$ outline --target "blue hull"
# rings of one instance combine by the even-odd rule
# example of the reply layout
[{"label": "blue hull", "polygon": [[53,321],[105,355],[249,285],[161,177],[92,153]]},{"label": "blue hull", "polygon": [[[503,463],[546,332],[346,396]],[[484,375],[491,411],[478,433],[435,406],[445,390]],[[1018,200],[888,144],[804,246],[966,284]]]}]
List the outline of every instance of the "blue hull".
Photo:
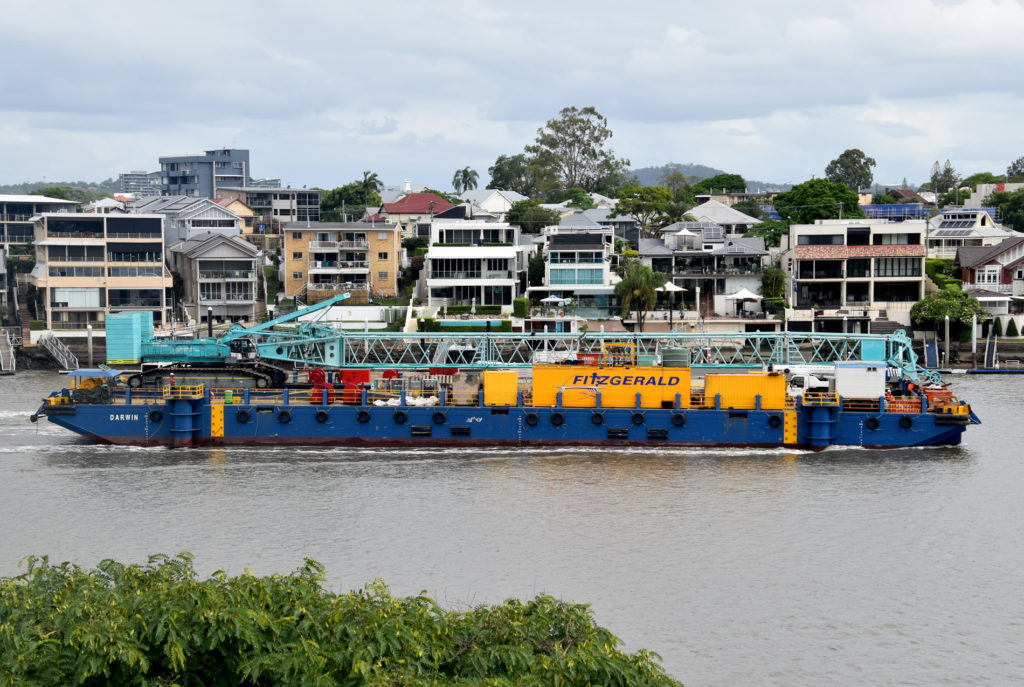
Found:
[{"label": "blue hull", "polygon": [[381,407],[297,405],[277,406],[237,405],[213,406],[202,400],[176,400],[156,405],[78,405],[50,407],[40,411],[51,422],[96,441],[114,444],[148,446],[316,445],[331,446],[688,446],[708,446],[815,449],[838,445],[885,448],[959,444],[966,426],[976,421],[973,417],[952,418],[930,413],[909,414],[849,412],[838,408],[802,407],[787,411],[693,409],[681,410],[668,409],[487,407]]}]

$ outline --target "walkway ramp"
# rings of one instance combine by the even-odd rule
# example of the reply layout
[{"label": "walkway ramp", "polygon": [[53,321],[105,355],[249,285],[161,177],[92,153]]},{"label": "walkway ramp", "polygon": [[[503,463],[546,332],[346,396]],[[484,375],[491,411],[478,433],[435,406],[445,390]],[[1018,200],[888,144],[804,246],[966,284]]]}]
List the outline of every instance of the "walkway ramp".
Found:
[{"label": "walkway ramp", "polygon": [[43,345],[64,370],[75,370],[79,368],[79,364],[77,358],[64,343],[50,332],[44,332],[42,336],[38,339],[38,344]]},{"label": "walkway ramp", "polygon": [[938,349],[937,340],[928,340],[926,339],[924,343],[925,367],[929,369],[936,369],[939,367],[938,354]]},{"label": "walkway ramp", "polygon": [[5,375],[10,375],[15,373],[16,362],[14,351],[14,344],[8,329],[0,329],[0,374]]},{"label": "walkway ramp", "polygon": [[998,358],[997,347],[998,339],[991,336],[986,341],[986,345],[984,357],[984,363],[983,367],[987,369],[995,369],[998,365]]}]

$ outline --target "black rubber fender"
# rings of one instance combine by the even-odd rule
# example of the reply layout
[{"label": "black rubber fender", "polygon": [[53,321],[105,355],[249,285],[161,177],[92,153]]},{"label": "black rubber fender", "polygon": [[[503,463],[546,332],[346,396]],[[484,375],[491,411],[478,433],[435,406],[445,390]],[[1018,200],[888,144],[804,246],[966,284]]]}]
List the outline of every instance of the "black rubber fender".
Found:
[{"label": "black rubber fender", "polygon": [[324,410],[318,410],[315,414],[315,418],[318,423],[326,423],[329,417],[328,412]]},{"label": "black rubber fender", "polygon": [[913,425],[913,419],[907,415],[902,415],[899,420],[899,424],[902,428],[907,429],[911,428]]},{"label": "black rubber fender", "polygon": [[538,414],[534,412],[530,412],[525,415],[525,421],[527,425],[534,426],[538,424],[539,418]]},{"label": "black rubber fender", "polygon": [[865,421],[865,427],[870,430],[874,430],[878,429],[880,423],[878,418],[874,417],[868,417]]},{"label": "black rubber fender", "polygon": [[285,424],[290,423],[292,419],[292,415],[289,410],[283,409],[285,410],[280,410],[277,414],[277,418],[279,422]]},{"label": "black rubber fender", "polygon": [[673,414],[671,420],[673,425],[677,427],[681,427],[685,425],[686,421],[685,414],[677,412]]},{"label": "black rubber fender", "polygon": [[433,422],[438,425],[446,423],[446,413],[442,411],[434,411],[432,418]]},{"label": "black rubber fender", "polygon": [[644,414],[640,412],[634,412],[631,419],[634,425],[640,425],[644,424],[645,418]]},{"label": "black rubber fender", "polygon": [[248,423],[250,419],[250,412],[245,409],[239,409],[236,413],[236,420],[240,423]]},{"label": "black rubber fender", "polygon": [[604,421],[604,414],[595,412],[591,417],[592,423],[595,425],[602,425]]},{"label": "black rubber fender", "polygon": [[557,412],[552,413],[550,420],[552,424],[556,426],[560,426],[564,424],[565,418],[564,414],[556,411]]},{"label": "black rubber fender", "polygon": [[773,428],[779,428],[782,424],[782,418],[778,415],[771,415],[768,420],[769,426]]},{"label": "black rubber fender", "polygon": [[150,422],[158,423],[163,420],[163,415],[162,411],[158,409],[154,409],[149,412],[149,418]]},{"label": "black rubber fender", "polygon": [[358,422],[362,423],[366,423],[370,421],[371,417],[370,412],[365,409],[360,409],[356,414],[356,418]]},{"label": "black rubber fender", "polygon": [[402,410],[397,410],[393,415],[393,419],[396,424],[403,424],[407,421],[408,417],[406,411]]}]

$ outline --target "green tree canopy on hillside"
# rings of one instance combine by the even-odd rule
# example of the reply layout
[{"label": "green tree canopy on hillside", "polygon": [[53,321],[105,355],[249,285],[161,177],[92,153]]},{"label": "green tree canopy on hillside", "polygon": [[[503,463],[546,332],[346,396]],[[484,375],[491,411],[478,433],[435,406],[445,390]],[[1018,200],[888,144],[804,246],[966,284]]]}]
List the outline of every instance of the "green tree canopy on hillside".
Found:
[{"label": "green tree canopy on hillside", "polygon": [[1013,192],[998,191],[985,198],[982,202],[983,207],[994,207],[998,209],[1005,225],[1017,231],[1024,231],[1024,188]]},{"label": "green tree canopy on hillside", "polygon": [[858,194],[843,184],[832,182],[826,179],[812,179],[776,196],[774,202],[775,209],[782,218],[790,218],[793,223],[804,224],[811,223],[816,219],[855,218],[865,217],[860,207]]},{"label": "green tree canopy on hillside", "polygon": [[706,178],[693,185],[692,189],[695,194],[704,194],[730,192],[741,193],[745,191],[747,185],[745,179],[741,176],[737,174],[720,174],[715,176]]},{"label": "green tree canopy on hillside", "polygon": [[944,326],[945,317],[949,315],[951,323],[951,336],[958,336],[971,326],[973,315],[983,318],[989,316],[977,299],[967,294],[956,285],[949,285],[935,293],[930,294],[913,306],[910,313],[911,322],[915,329],[927,330]]},{"label": "green tree canopy on hillside", "polygon": [[587,191],[607,192],[619,186],[629,167],[629,160],[617,158],[608,144],[613,135],[606,118],[593,107],[566,107],[561,110],[558,117],[548,120],[545,126],[538,129],[535,142],[525,148],[526,153],[536,158],[537,162],[554,170],[562,189],[581,187]]},{"label": "green tree canopy on hillside", "polygon": [[321,192],[320,202],[321,221],[329,222],[356,221],[362,217],[366,208],[377,209],[381,204],[381,198],[373,183],[373,179],[364,176],[364,179],[351,182],[343,186]]},{"label": "green tree canopy on hillside", "polygon": [[619,199],[613,210],[614,214],[632,217],[639,227],[645,230],[649,230],[657,224],[656,220],[665,210],[667,204],[673,200],[673,194],[665,187],[628,185],[619,189],[617,193]]}]

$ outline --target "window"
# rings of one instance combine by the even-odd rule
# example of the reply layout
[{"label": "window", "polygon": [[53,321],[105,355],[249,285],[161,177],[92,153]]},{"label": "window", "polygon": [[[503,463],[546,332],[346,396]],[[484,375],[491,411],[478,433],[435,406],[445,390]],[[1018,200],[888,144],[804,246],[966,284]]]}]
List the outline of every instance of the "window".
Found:
[{"label": "window", "polygon": [[389,233],[387,232],[377,232],[377,239],[380,240],[387,240],[389,237]]},{"label": "window", "polygon": [[251,286],[251,282],[226,282],[225,287],[226,291],[225,298],[230,301],[247,301],[252,300]]},{"label": "window", "polygon": [[388,275],[389,273],[385,271],[378,273],[378,279],[383,280],[387,280],[389,279]]},{"label": "window", "polygon": [[875,277],[921,277],[921,258],[877,258],[875,261]]},{"label": "window", "polygon": [[377,260],[388,260],[388,253],[386,252],[378,252]]},{"label": "window", "polygon": [[297,251],[292,253],[292,258],[297,260],[301,260],[303,256],[302,252]]},{"label": "window", "polygon": [[292,239],[299,240],[303,239],[302,238],[302,232],[292,232]]},{"label": "window", "polygon": [[1014,278],[1017,279],[1024,279],[1024,269],[1018,268],[1015,273]]},{"label": "window", "polygon": [[303,272],[293,272],[293,279],[296,279],[301,280],[303,277]]},{"label": "window", "polygon": [[102,307],[100,289],[98,288],[78,288],[70,287],[66,288],[58,287],[53,289],[53,300],[52,304],[56,307],[66,307],[79,308],[94,307],[92,308]]},{"label": "window", "polygon": [[990,265],[980,268],[977,272],[977,276],[976,283],[981,284],[998,284],[1000,275],[1000,266],[996,265]]},{"label": "window", "polygon": [[221,284],[216,282],[200,282],[199,286],[200,298],[201,301],[221,300]]}]

